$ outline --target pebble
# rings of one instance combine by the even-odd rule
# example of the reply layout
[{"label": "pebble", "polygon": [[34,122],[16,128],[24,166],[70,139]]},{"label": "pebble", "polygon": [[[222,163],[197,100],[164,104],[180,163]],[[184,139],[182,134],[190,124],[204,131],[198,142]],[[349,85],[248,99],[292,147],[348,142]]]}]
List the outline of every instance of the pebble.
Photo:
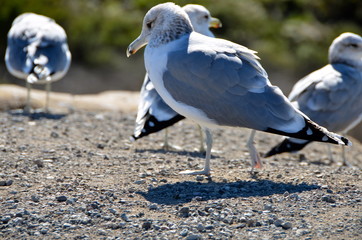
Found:
[{"label": "pebble", "polygon": [[34,195],[32,195],[31,198],[32,201],[35,202],[40,202],[40,198],[38,196]]},{"label": "pebble", "polygon": [[179,210],[179,214],[181,217],[185,217],[185,218],[189,217],[190,213],[190,208],[188,207],[183,207]]},{"label": "pebble", "polygon": [[58,202],[63,202],[67,201],[67,197],[62,195],[63,196],[57,196],[56,199]]},{"label": "pebble", "polygon": [[122,220],[124,220],[126,222],[131,222],[131,221],[125,213],[122,213],[120,216]]},{"label": "pebble", "polygon": [[330,195],[326,195],[322,196],[322,201],[324,201],[330,203],[334,203],[337,201]]},{"label": "pebble", "polygon": [[283,223],[283,221],[279,219],[278,219],[274,221],[274,225],[277,227],[282,227]]},{"label": "pebble", "polygon": [[147,230],[149,230],[151,228],[152,224],[152,222],[151,221],[147,221],[142,224],[142,229]]},{"label": "pebble", "polygon": [[202,239],[202,235],[194,234],[189,235],[186,239],[187,240],[201,240]]},{"label": "pebble", "polygon": [[0,181],[0,186],[11,186],[13,184],[13,180],[4,180]]},{"label": "pebble", "polygon": [[202,181],[206,178],[205,177],[201,175],[197,175],[196,177],[196,181]]},{"label": "pebble", "polygon": [[298,237],[309,234],[310,232],[310,230],[304,229],[297,229],[296,232],[296,236]]},{"label": "pebble", "polygon": [[282,228],[286,230],[292,228],[292,223],[288,222],[285,222],[281,224]]},{"label": "pebble", "polygon": [[189,231],[188,229],[182,229],[180,233],[180,235],[184,237],[187,236],[187,235]]},{"label": "pebble", "polygon": [[147,181],[145,179],[141,179],[141,180],[134,181],[135,184],[143,184]]},{"label": "pebble", "polygon": [[151,204],[149,207],[150,210],[158,210],[159,208],[160,207],[156,204]]}]

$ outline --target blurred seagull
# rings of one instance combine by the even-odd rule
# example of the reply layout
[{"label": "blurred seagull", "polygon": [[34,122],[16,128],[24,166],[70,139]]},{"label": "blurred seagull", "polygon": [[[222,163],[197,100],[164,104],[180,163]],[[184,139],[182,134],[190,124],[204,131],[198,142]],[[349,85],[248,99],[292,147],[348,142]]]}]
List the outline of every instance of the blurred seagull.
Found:
[{"label": "blurred seagull", "polygon": [[[344,135],[351,129],[355,127],[362,119],[362,40],[361,36],[351,33],[343,33],[333,41],[329,49],[329,64],[320,69],[313,72],[297,82],[293,88],[289,96],[289,100],[292,101],[293,105],[304,113],[314,121],[332,131],[340,132]],[[270,150],[264,157],[267,157],[284,152],[294,152],[302,149],[313,140],[304,140],[292,138],[286,138],[285,140]],[[346,159],[343,147],[342,156],[344,165],[349,165]],[[332,159],[331,152],[329,150],[331,159]]]},{"label": "blurred seagull", "polygon": [[[150,9],[144,19],[141,35],[128,46],[127,53],[128,57],[143,46],[147,44],[144,55],[146,69],[154,86],[165,102],[180,114],[200,124],[205,130],[207,148],[204,169],[199,171],[184,170],[180,174],[199,174],[210,175],[210,159],[212,143],[212,134],[208,127],[222,126],[245,127],[257,130],[306,139],[337,144],[347,145],[351,144],[349,140],[329,131],[313,122],[301,112],[295,108],[276,86],[272,86],[254,51],[226,40],[213,38],[195,32],[185,11],[173,3],[163,3]],[[251,157],[255,167],[261,166],[255,147],[249,149]]]},{"label": "blurred seagull", "polygon": [[[172,125],[185,118],[185,117],[176,112],[164,102],[157,92],[147,74],[146,74],[140,93],[140,99],[134,133],[131,138],[132,140],[136,140],[155,132],[165,129],[164,149],[168,150],[175,148],[168,143],[168,138],[167,127]],[[221,24],[220,20],[211,16],[210,12],[203,6],[195,4],[188,4],[183,7],[183,10],[188,14],[195,31],[207,36],[214,37],[213,33],[208,28],[220,28]],[[200,134],[200,146],[199,151],[205,152],[201,128],[199,126]]]},{"label": "blurred seagull", "polygon": [[54,20],[45,16],[39,15],[32,13],[25,13],[20,15],[13,21],[12,26],[8,34],[8,45],[6,51],[5,60],[8,71],[16,77],[26,80],[27,92],[27,99],[25,111],[29,112],[31,107],[30,100],[30,96],[31,84],[46,84],[46,100],[45,111],[48,112],[49,100],[49,94],[51,86],[51,82],[61,79],[65,75],[69,68],[71,60],[71,54],[68,48],[66,34],[62,27],[57,24]]}]

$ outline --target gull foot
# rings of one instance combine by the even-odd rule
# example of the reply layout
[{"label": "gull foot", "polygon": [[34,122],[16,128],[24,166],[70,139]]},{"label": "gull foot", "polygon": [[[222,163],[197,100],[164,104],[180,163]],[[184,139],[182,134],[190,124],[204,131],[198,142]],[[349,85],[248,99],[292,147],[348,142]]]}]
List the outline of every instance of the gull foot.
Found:
[{"label": "gull foot", "polygon": [[208,170],[202,169],[204,170],[187,170],[179,172],[179,174],[186,175],[203,175],[210,176],[211,172],[212,171]]}]

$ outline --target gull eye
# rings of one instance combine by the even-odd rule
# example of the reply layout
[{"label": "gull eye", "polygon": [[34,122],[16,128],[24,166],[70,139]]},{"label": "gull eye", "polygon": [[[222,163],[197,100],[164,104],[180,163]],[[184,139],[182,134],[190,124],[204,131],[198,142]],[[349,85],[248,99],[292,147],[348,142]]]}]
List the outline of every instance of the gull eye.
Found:
[{"label": "gull eye", "polygon": [[204,18],[207,19],[210,17],[207,15],[205,15]]},{"label": "gull eye", "polygon": [[146,25],[148,29],[151,29],[153,26],[153,21],[149,21],[151,22],[147,22]]},{"label": "gull eye", "polygon": [[349,44],[349,46],[353,48],[358,48],[358,45],[353,43]]}]

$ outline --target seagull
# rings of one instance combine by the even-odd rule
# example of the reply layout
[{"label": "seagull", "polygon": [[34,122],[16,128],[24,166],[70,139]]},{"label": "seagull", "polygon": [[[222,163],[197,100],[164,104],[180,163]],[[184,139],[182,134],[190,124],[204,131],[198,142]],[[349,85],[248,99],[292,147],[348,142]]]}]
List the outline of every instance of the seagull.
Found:
[{"label": "seagull", "polygon": [[[136,119],[135,130],[130,140],[134,141],[155,132],[165,129],[165,135],[163,147],[164,149],[169,150],[175,148],[168,143],[168,138],[167,127],[172,125],[185,118],[185,117],[176,112],[164,102],[157,92],[147,74],[146,74],[140,93],[140,101],[138,107],[138,111]],[[209,11],[203,6],[195,4],[188,4],[183,7],[183,9],[188,15],[195,31],[207,36],[214,37],[213,33],[209,29],[209,27],[214,28],[220,28],[222,24],[219,19],[212,17]],[[199,126],[200,136],[200,151],[205,152],[203,141],[202,129]]]},{"label": "seagull", "polygon": [[[129,56],[145,45],[144,59],[147,72],[157,91],[166,103],[178,113],[196,122],[204,128],[206,136],[206,156],[203,170],[188,170],[180,172],[182,174],[199,175],[211,175],[210,161],[212,142],[211,128],[219,126],[242,127],[283,135],[318,141],[344,145],[351,145],[349,140],[329,131],[313,122],[305,115],[293,106],[278,87],[271,85],[266,72],[259,62],[256,52],[238,44],[223,39],[213,38],[195,32],[185,11],[175,3],[163,3],[155,6],[148,11],[144,18],[141,35],[127,47],[127,56]],[[250,155],[255,166],[260,166],[260,160],[255,148],[249,148]]]},{"label": "seagull", "polygon": [[30,112],[30,98],[31,84],[46,84],[46,102],[45,111],[48,112],[49,98],[49,94],[52,82],[59,80],[65,75],[69,68],[71,60],[71,54],[68,48],[66,34],[62,27],[57,24],[53,19],[40,15],[32,13],[25,13],[18,16],[13,22],[8,34],[8,43],[6,51],[5,60],[8,71],[15,77],[25,80],[27,89],[27,99],[25,108],[25,112]]},{"label": "seagull", "polygon": [[[332,131],[336,132],[340,132],[344,135],[358,124],[362,119],[362,37],[355,33],[343,33],[334,40],[329,49],[329,64],[320,69],[315,71],[298,81],[294,86],[288,98],[293,104],[297,108],[307,115],[310,119]],[[264,156],[267,157],[284,152],[293,152],[301,150],[313,140],[304,140],[292,138],[287,138],[282,142],[273,148]],[[346,159],[343,147],[342,155],[343,165],[349,165]],[[329,150],[331,159],[331,153]]]}]

